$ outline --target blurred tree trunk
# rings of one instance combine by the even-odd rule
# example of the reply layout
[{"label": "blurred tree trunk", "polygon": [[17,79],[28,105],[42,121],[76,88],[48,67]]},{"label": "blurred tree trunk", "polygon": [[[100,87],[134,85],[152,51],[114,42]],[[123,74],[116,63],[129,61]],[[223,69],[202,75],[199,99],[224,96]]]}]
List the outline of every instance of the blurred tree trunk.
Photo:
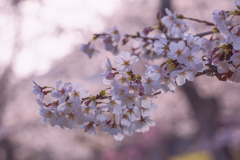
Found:
[{"label": "blurred tree trunk", "polygon": [[161,1],[159,9],[161,13],[162,12],[165,16],[166,15],[165,10],[165,8],[167,8],[171,10],[172,10],[171,1],[172,0],[159,0]]},{"label": "blurred tree trunk", "polygon": [[[192,82],[188,82],[180,88],[182,88],[182,89],[185,93],[191,105],[191,109],[193,110],[195,117],[198,122],[200,127],[196,137],[198,138],[202,138],[209,141],[210,142],[214,137],[217,130],[222,126],[220,122],[217,120],[219,115],[220,110],[220,106],[215,98],[211,97],[207,98],[202,98],[197,94],[196,89],[193,83]],[[229,148],[226,146],[218,146],[216,150],[214,148],[213,153],[215,160],[232,160],[232,158],[229,152]]]}]

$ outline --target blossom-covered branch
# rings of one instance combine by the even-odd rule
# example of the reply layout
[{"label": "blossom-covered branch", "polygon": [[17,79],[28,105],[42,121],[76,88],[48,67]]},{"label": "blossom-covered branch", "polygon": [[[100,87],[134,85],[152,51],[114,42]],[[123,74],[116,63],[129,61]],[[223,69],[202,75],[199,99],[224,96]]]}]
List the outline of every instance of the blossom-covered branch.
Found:
[{"label": "blossom-covered branch", "polygon": [[[240,0],[235,0],[235,11],[214,10],[212,16],[213,23],[177,15],[166,8],[167,15],[163,17],[158,14],[158,19],[157,26],[153,27],[147,27],[135,35],[125,34],[117,25],[107,31],[107,33],[95,34],[92,40],[87,44],[81,45],[81,50],[91,58],[98,55],[100,52],[96,50],[93,41],[98,39],[102,40],[102,45],[105,50],[117,55],[114,59],[115,64],[114,67],[107,56],[106,61],[102,62],[103,74],[103,83],[109,87],[101,91],[95,96],[90,95],[88,91],[84,89],[81,83],[74,85],[68,82],[64,84],[61,80],[57,80],[55,88],[51,87],[42,87],[34,82],[33,93],[38,96],[37,101],[40,107],[38,113],[42,118],[42,124],[50,123],[53,126],[72,129],[83,129],[86,134],[96,133],[96,127],[102,127],[102,132],[108,133],[114,136],[115,140],[122,140],[125,135],[132,135],[133,132],[147,132],[151,126],[155,126],[155,122],[151,119],[153,112],[157,110],[157,105],[152,102],[151,98],[157,95],[169,92],[173,92],[177,86],[182,86],[188,81],[194,81],[195,77],[203,75],[214,76],[222,81],[235,82],[240,82],[240,27],[239,23],[227,18],[231,15],[239,15],[240,7]],[[146,71],[144,75],[137,75],[132,70],[141,57],[151,60],[161,58],[164,60],[162,64],[146,66]],[[205,32],[194,35],[193,32],[194,24],[183,21],[187,19],[205,23],[206,25],[215,26],[212,31]],[[125,51],[120,51],[119,44],[125,45],[130,41],[135,41],[138,46],[136,47],[131,46],[129,52]],[[44,102],[44,97],[49,94],[53,97],[54,101],[48,103]],[[205,35],[213,35],[208,39],[204,38]],[[159,32],[153,36],[154,30]]]}]

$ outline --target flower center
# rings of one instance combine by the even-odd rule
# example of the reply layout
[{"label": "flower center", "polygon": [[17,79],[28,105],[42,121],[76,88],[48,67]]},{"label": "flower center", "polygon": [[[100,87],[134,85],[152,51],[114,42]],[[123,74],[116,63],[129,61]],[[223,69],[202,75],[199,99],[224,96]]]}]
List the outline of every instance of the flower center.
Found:
[{"label": "flower center", "polygon": [[127,66],[131,65],[129,63],[129,59],[128,61],[124,61],[124,65]]}]

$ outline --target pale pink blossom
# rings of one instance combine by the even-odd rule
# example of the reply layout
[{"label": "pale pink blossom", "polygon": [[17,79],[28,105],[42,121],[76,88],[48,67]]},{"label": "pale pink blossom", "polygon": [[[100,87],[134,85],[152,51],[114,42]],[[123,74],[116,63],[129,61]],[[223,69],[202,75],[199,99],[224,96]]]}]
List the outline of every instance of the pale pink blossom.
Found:
[{"label": "pale pink blossom", "polygon": [[230,69],[230,71],[235,72],[236,70],[236,69],[233,65],[226,62],[226,60],[222,61],[217,64],[217,69],[218,73],[222,74],[223,73],[227,73]]},{"label": "pale pink blossom", "polygon": [[32,81],[32,82],[36,85],[32,87],[32,91],[34,95],[37,95],[40,101],[43,101],[44,97],[44,94],[42,90],[42,86],[41,88],[36,82]]},{"label": "pale pink blossom", "polygon": [[167,39],[160,37],[159,40],[155,41],[154,44],[154,49],[153,50],[158,54],[156,55],[161,55],[166,51],[168,50],[167,41]]},{"label": "pale pink blossom", "polygon": [[120,132],[122,132],[122,131],[119,125],[114,122],[115,123],[105,123],[105,124],[102,129],[102,132],[108,133],[112,135],[116,135]]},{"label": "pale pink blossom", "polygon": [[168,8],[165,9],[167,16],[165,16],[161,19],[162,23],[166,25],[168,28],[172,27],[173,23],[175,22],[177,18],[176,13],[172,13]]},{"label": "pale pink blossom", "polygon": [[82,44],[80,48],[80,50],[87,54],[89,58],[93,58],[91,57],[93,56],[97,57],[99,53],[99,51],[95,50],[94,44],[90,43],[92,44]]},{"label": "pale pink blossom", "polygon": [[123,109],[127,107],[126,106],[122,106],[121,103],[121,101],[117,100],[110,100],[107,104],[107,106],[109,110],[110,113],[115,113],[113,114],[120,115],[121,114]]},{"label": "pale pink blossom", "polygon": [[117,45],[114,46],[113,43],[112,38],[109,36],[103,36],[104,40],[103,38],[103,44],[102,44],[104,49],[107,51],[109,51],[113,53],[115,55],[117,55],[119,53],[119,49]]},{"label": "pale pink blossom", "polygon": [[228,80],[230,82],[240,82],[240,68],[239,66],[236,70]]},{"label": "pale pink blossom", "polygon": [[96,135],[96,124],[92,121],[88,122],[86,122],[82,125],[79,126],[78,129],[84,129],[85,134],[90,135],[88,134],[94,133],[95,137]]},{"label": "pale pink blossom", "polygon": [[147,75],[142,78],[142,83],[144,87],[144,90],[146,94],[149,94],[159,89],[160,89],[161,85],[160,81],[159,83],[160,74],[158,73],[151,73],[147,72]]},{"label": "pale pink blossom", "polygon": [[173,24],[173,26],[172,26],[170,31],[170,35],[174,36],[178,36],[179,37],[185,32],[186,28],[186,23],[183,21],[178,19],[177,18]]},{"label": "pale pink blossom", "polygon": [[172,42],[171,42],[169,46],[170,50],[169,54],[168,52],[168,57],[173,60],[177,60],[179,57],[184,56],[190,52],[190,49],[186,46],[184,41],[179,41],[178,43]]},{"label": "pale pink blossom", "polygon": [[230,59],[233,63],[236,67],[237,66],[240,64],[240,52],[236,52],[238,53],[233,54]]},{"label": "pale pink blossom", "polygon": [[109,75],[110,74],[112,70],[112,66],[110,61],[108,57],[106,57],[106,61],[104,62],[102,62],[101,66],[104,70],[105,71],[102,75],[102,76],[106,76],[105,77]]},{"label": "pale pink blossom", "polygon": [[60,99],[60,102],[64,102],[66,100],[67,96],[72,90],[72,84],[68,82],[67,83],[63,83],[61,80],[57,80],[55,83],[56,85],[56,89],[51,93],[52,97],[59,99]]},{"label": "pale pink blossom", "polygon": [[117,70],[120,71],[124,71],[128,72],[132,70],[133,65],[137,63],[138,61],[138,60],[137,56],[130,56],[130,53],[128,52],[123,52],[121,53],[120,54],[120,55],[115,57],[114,62],[115,60],[115,64],[116,62],[118,66],[117,65]]},{"label": "pale pink blossom", "polygon": [[181,85],[185,84],[186,80],[191,81],[193,81],[195,76],[193,72],[194,71],[188,70],[186,67],[185,69],[173,71],[170,75],[172,77],[176,77],[176,84],[177,82],[178,86],[183,86]]},{"label": "pale pink blossom", "polygon": [[108,112],[108,108],[105,104],[104,106],[99,107],[97,111],[96,110],[95,119],[97,121],[104,122],[105,121],[109,118],[108,117],[106,113],[107,110]]},{"label": "pale pink blossom", "polygon": [[153,112],[157,110],[158,106],[157,108],[157,104],[153,103],[150,99],[146,98],[145,97],[142,101],[141,99],[140,110],[140,111],[143,117],[151,117],[153,116]]},{"label": "pale pink blossom", "polygon": [[173,81],[170,76],[163,76],[158,80],[160,81],[162,85],[160,90],[161,90],[162,93],[165,93],[169,91],[173,92],[176,87],[175,83]]},{"label": "pale pink blossom", "polygon": [[87,90],[83,89],[83,86],[80,82],[76,84],[70,93],[70,100],[73,101],[74,101],[80,106],[82,98],[86,98],[90,96],[89,92]]},{"label": "pale pink blossom", "polygon": [[141,117],[139,120],[135,121],[131,124],[131,128],[133,131],[145,133],[148,132],[151,126],[155,126],[157,124],[152,120],[148,118],[150,117]]},{"label": "pale pink blossom", "polygon": [[121,36],[125,33],[118,27],[120,26],[116,25],[114,27],[108,30],[108,32],[114,40],[115,42],[119,42],[121,38]]},{"label": "pale pink blossom", "polygon": [[78,125],[83,123],[83,121],[80,117],[80,116],[73,112],[70,113],[65,116],[61,116],[60,121],[61,126],[71,129],[75,129],[77,126]]},{"label": "pale pink blossom", "polygon": [[44,124],[47,124],[48,122],[50,123],[52,127],[58,124],[57,113],[56,115],[55,111],[52,110],[47,108],[39,108],[38,113],[41,117],[42,116],[41,122]]},{"label": "pale pink blossom", "polygon": [[218,24],[225,22],[228,16],[228,14],[223,10],[219,11],[221,10],[213,10],[212,16],[213,14],[212,18],[212,22],[216,25],[220,25]]},{"label": "pale pink blossom", "polygon": [[192,49],[195,47],[197,47],[201,46],[201,38],[197,36],[193,37],[195,36],[191,33],[190,33],[187,38],[187,42],[188,46]]}]

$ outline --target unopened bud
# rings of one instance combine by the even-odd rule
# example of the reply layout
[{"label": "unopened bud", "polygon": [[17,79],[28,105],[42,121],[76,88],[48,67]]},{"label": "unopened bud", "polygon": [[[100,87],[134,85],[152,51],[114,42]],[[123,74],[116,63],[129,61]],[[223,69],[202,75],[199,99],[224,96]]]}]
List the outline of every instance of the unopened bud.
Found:
[{"label": "unopened bud", "polygon": [[215,33],[218,33],[219,32],[217,28],[218,27],[215,27],[211,30]]},{"label": "unopened bud", "polygon": [[183,19],[184,17],[184,16],[180,14],[178,15],[177,16],[178,19]]},{"label": "unopened bud", "polygon": [[233,15],[239,15],[240,12],[238,10],[234,10],[233,13]]}]

